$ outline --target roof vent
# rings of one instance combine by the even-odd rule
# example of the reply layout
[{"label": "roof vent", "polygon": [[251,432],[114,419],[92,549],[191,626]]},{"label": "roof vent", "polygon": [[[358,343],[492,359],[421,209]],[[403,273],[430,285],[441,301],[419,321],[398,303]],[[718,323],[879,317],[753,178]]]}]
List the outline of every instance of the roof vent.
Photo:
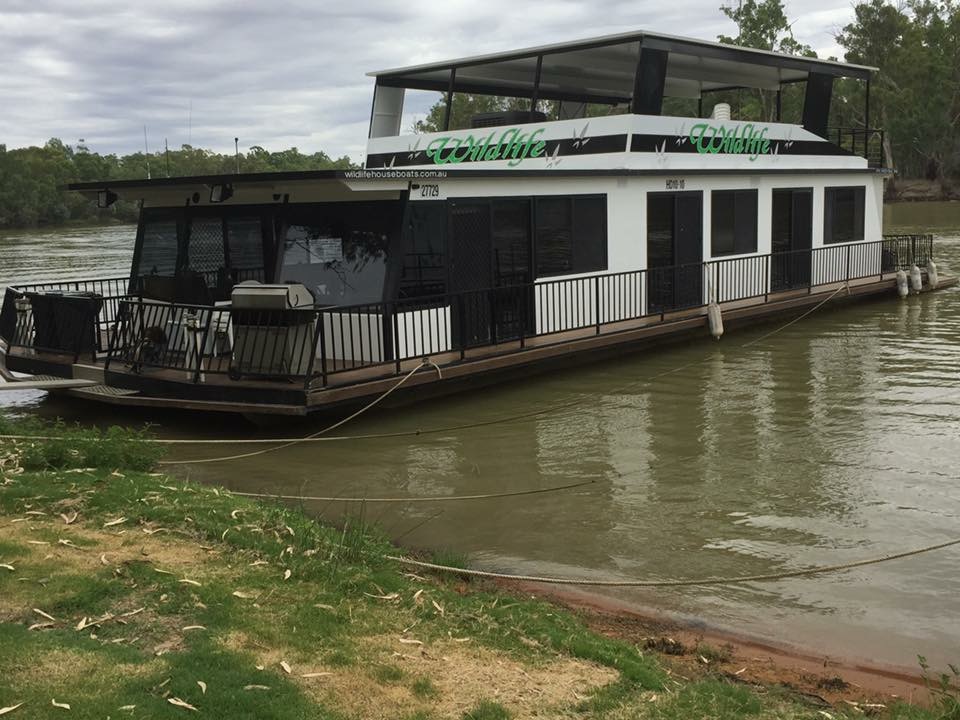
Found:
[{"label": "roof vent", "polygon": [[546,115],[538,111],[514,111],[503,111],[488,113],[482,113],[473,115],[471,119],[471,128],[480,128],[542,122],[546,121]]}]

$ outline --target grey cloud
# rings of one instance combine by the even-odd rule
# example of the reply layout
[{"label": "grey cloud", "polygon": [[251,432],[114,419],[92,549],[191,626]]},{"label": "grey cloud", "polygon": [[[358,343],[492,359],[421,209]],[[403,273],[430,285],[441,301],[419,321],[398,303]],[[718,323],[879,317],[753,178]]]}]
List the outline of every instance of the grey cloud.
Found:
[{"label": "grey cloud", "polygon": [[[73,144],[80,137],[99,152],[130,152],[143,148],[143,125],[148,127],[151,150],[161,149],[165,137],[173,147],[187,142],[224,151],[232,148],[233,137],[241,137],[241,146],[261,145],[273,150],[295,145],[306,151],[323,150],[333,156],[362,157],[373,84],[366,71],[642,28],[709,39],[736,30],[718,9],[721,0],[676,0],[670,4],[613,0],[553,0],[522,5],[504,0],[401,3],[378,0],[330,3],[300,2],[244,4],[222,0],[169,0],[119,6],[112,0],[6,0],[0,12],[0,141],[11,147],[44,142],[52,136]],[[812,0],[792,11],[797,37],[822,52],[838,54],[831,35],[853,14],[846,0]],[[424,113],[433,96],[410,97],[409,111]]]}]

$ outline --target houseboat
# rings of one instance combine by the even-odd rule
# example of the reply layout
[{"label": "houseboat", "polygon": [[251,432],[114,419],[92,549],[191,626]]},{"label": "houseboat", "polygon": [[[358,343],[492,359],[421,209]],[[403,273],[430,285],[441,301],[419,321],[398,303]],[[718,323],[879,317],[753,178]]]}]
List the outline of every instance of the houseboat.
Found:
[{"label": "houseboat", "polygon": [[[708,309],[716,307],[729,326],[801,311],[835,295],[840,301],[894,293],[897,271],[926,266],[933,253],[931,237],[883,237],[881,225],[884,177],[882,131],[870,127],[870,78],[876,69],[641,31],[375,73],[365,164],[358,170],[260,173],[73,184],[69,187],[107,206],[121,198],[141,203],[131,273],[117,278],[9,287],[4,298],[0,323],[7,370],[32,375],[33,384],[97,401],[126,405],[299,415],[375,399],[423,363],[432,367],[411,377],[401,390],[417,398],[678,337],[708,336]],[[402,128],[407,91],[435,91],[446,109],[441,130],[417,135]],[[833,87],[842,78],[862,84],[864,127],[828,128]],[[776,100],[774,122],[740,118],[722,98],[739,89],[760,89]],[[456,102],[465,94],[511,98],[514,110],[454,120]],[[781,121],[781,92],[797,83],[803,102],[799,123]]]}]

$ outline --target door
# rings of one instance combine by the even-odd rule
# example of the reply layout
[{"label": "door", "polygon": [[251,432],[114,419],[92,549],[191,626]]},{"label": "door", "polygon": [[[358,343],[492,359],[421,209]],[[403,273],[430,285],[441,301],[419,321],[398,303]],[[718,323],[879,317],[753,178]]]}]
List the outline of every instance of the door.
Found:
[{"label": "door", "polygon": [[486,291],[492,286],[492,270],[490,237],[491,223],[489,201],[449,201],[449,292],[458,297],[451,310],[452,337],[457,346],[471,346],[490,343],[492,314]]},{"label": "door", "polygon": [[457,296],[452,311],[453,340],[456,345],[473,346],[494,343],[518,337],[533,321],[531,280],[532,276],[531,227],[530,202],[526,199],[450,201],[449,209],[449,292]]},{"label": "door", "polygon": [[808,286],[811,278],[812,216],[812,189],[779,189],[772,192],[772,228],[771,291],[775,292]]},{"label": "door", "polygon": [[701,305],[703,301],[702,240],[702,192],[683,192],[679,193],[647,193],[647,311],[652,313]]}]

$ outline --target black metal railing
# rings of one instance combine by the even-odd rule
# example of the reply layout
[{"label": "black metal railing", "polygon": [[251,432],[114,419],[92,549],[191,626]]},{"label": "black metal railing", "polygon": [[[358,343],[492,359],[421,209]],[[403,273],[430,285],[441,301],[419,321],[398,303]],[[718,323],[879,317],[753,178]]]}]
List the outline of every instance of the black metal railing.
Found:
[{"label": "black metal railing", "polygon": [[852,128],[829,128],[828,133],[828,139],[836,145],[852,154],[867,159],[869,168],[885,168],[884,141],[884,130],[880,129]]},{"label": "black metal railing", "polygon": [[6,288],[3,305],[0,311],[0,334],[11,347],[22,347],[74,356],[74,362],[87,355],[95,361],[97,353],[105,352],[109,344],[109,335],[117,317],[120,300],[131,297],[128,277],[35,283]]},{"label": "black metal railing", "polygon": [[[253,312],[224,306],[161,302],[134,295],[109,296],[114,310],[100,309],[98,317],[113,315],[105,361],[108,368],[120,364],[132,372],[173,371],[172,378],[204,383],[209,376],[227,379],[265,379],[325,386],[342,374],[368,368],[382,368],[375,375],[403,372],[403,362],[429,357],[441,364],[461,361],[470,353],[507,354],[535,344],[544,345],[636,326],[634,321],[664,322],[689,316],[711,302],[726,303],[764,298],[787,291],[813,292],[814,288],[884,276],[916,264],[924,267],[933,255],[933,236],[897,235],[873,242],[830,245],[815,249],[718,259],[694,264],[566,278],[467,292],[350,306]],[[10,288],[0,314],[0,333],[12,346],[45,349],[36,339],[42,334],[32,304],[40,295],[30,295],[26,288]],[[101,287],[109,293],[123,289],[114,279]],[[29,288],[60,290],[62,283]],[[70,285],[83,291],[84,280]]]}]

